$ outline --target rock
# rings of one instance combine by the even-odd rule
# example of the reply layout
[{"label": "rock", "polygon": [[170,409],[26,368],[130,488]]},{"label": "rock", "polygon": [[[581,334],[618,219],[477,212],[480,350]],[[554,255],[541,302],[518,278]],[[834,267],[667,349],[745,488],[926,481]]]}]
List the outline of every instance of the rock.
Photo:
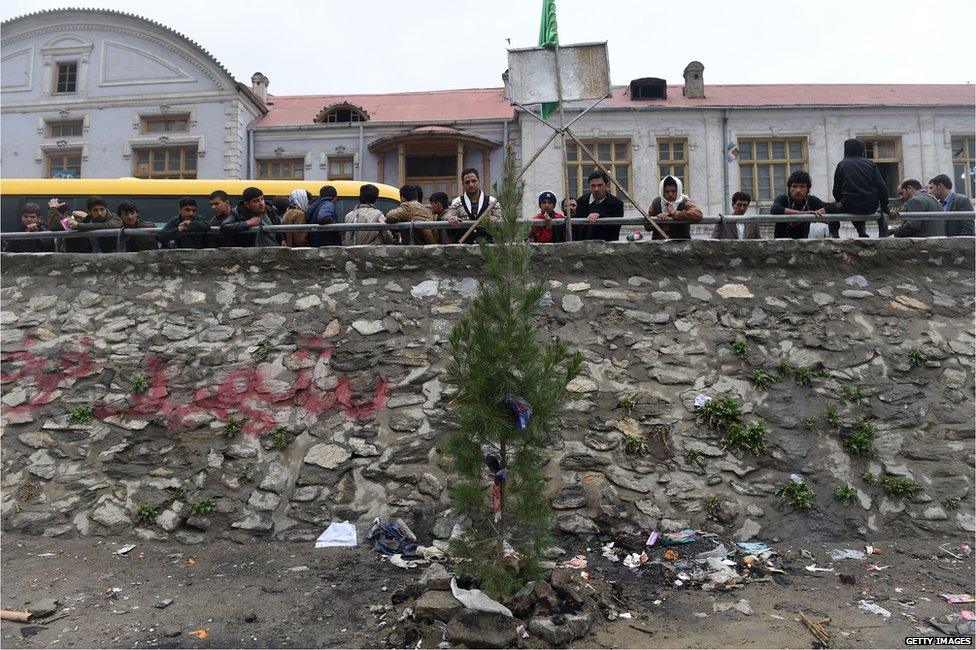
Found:
[{"label": "rock", "polygon": [[754,297],[748,287],[742,284],[734,284],[730,283],[724,285],[716,290],[717,293],[724,298],[730,299],[733,298],[752,298]]},{"label": "rock", "polygon": [[530,620],[528,626],[528,631],[535,636],[539,637],[554,647],[564,647],[572,641],[583,637],[588,633],[593,622],[593,615],[588,613],[571,614],[554,617],[537,617]]},{"label": "rock", "polygon": [[572,514],[560,516],[557,520],[557,525],[560,531],[576,534],[599,534],[599,527],[592,519],[576,513]]},{"label": "rock", "polygon": [[157,602],[154,607],[158,609],[164,609],[171,605],[174,601],[174,599],[168,598],[169,599],[164,599]]},{"label": "rock", "polygon": [[676,302],[681,301],[682,295],[676,291],[654,291],[651,295],[652,299],[656,301],[667,302]]},{"label": "rock", "polygon": [[416,285],[411,288],[411,295],[416,298],[419,298],[436,296],[438,292],[438,280],[426,280]]},{"label": "rock", "polygon": [[420,575],[420,583],[430,590],[451,591],[451,576],[444,566],[438,563],[433,563]]},{"label": "rock", "polygon": [[272,462],[268,466],[267,472],[259,485],[260,489],[272,491],[279,494],[285,491],[289,484],[291,479],[291,473],[288,467],[276,462]]},{"label": "rock", "polygon": [[634,320],[643,324],[663,324],[669,322],[671,317],[667,312],[660,312],[652,313],[644,311],[627,309],[629,310],[624,310],[624,316],[629,319]]},{"label": "rock", "polygon": [[197,515],[190,515],[186,521],[186,525],[197,530],[206,531],[210,529],[213,523],[211,518],[207,516]]},{"label": "rock", "polygon": [[597,451],[608,451],[618,448],[621,438],[619,434],[613,432],[591,431],[584,437],[584,444],[588,447]]},{"label": "rock", "polygon": [[179,526],[179,515],[172,510],[165,510],[155,517],[155,523],[161,527],[165,532],[174,532]]},{"label": "rock", "polygon": [[34,602],[28,603],[27,609],[30,613],[32,618],[37,619],[45,618],[56,613],[61,602],[51,598],[44,598]]},{"label": "rock", "polygon": [[747,541],[757,536],[761,530],[761,525],[756,521],[747,518],[739,529],[733,535],[734,539],[738,541]]},{"label": "rock", "polygon": [[111,502],[105,502],[90,513],[90,519],[108,528],[114,529],[129,526],[131,522],[127,512],[120,506]]},{"label": "rock", "polygon": [[712,297],[710,292],[707,289],[700,285],[687,285],[687,291],[692,298],[705,301],[710,301]]},{"label": "rock", "polygon": [[567,286],[567,290],[574,292],[584,291],[590,289],[591,285],[585,282],[577,282],[575,283],[569,283]]},{"label": "rock", "polygon": [[385,331],[385,327],[381,321],[377,320],[367,321],[369,320],[357,320],[352,323],[353,329],[365,336],[376,334]]},{"label": "rock", "polygon": [[868,280],[864,276],[860,275],[854,275],[846,278],[845,283],[850,286],[855,286],[859,288],[867,288],[869,284]]},{"label": "rock", "polygon": [[450,591],[432,590],[426,592],[413,603],[414,614],[418,619],[427,621],[436,620],[447,623],[463,606],[453,595]]},{"label": "rock", "polygon": [[269,492],[262,492],[255,490],[251,495],[246,505],[260,511],[272,511],[277,508],[281,501],[281,497],[276,494]]},{"label": "rock", "polygon": [[466,277],[453,285],[452,289],[466,298],[472,297],[476,294],[478,287],[478,283],[473,277]]},{"label": "rock", "polygon": [[740,599],[739,601],[734,603],[730,602],[717,602],[713,603],[713,611],[717,613],[725,612],[730,610],[734,610],[742,613],[746,615],[753,615],[753,610],[746,599]]},{"label": "rock", "polygon": [[551,497],[550,502],[553,509],[559,510],[563,510],[579,508],[586,506],[588,501],[587,495],[582,485],[578,484],[567,485],[561,488]]},{"label": "rock", "polygon": [[55,462],[46,449],[41,449],[30,455],[29,460],[28,472],[36,476],[49,480],[55,476],[56,472]]},{"label": "rock", "polygon": [[432,474],[428,473],[425,473],[418,482],[418,490],[422,493],[435,499],[439,498],[444,488],[440,480]]},{"label": "rock", "polygon": [[351,452],[342,447],[334,444],[323,443],[314,445],[308,449],[304,459],[305,463],[316,465],[330,470],[336,468],[351,458]]},{"label": "rock", "polygon": [[230,527],[246,530],[266,532],[272,530],[274,524],[272,519],[268,515],[256,513],[246,513],[245,519],[232,523]]},{"label": "rock", "polygon": [[568,294],[563,296],[561,303],[563,310],[569,313],[575,313],[580,311],[583,306],[583,302],[581,298],[574,294]]},{"label": "rock", "polygon": [[586,393],[598,391],[598,385],[590,378],[581,376],[577,376],[570,381],[567,385],[567,390],[576,393]]},{"label": "rock", "polygon": [[447,639],[450,643],[470,648],[506,648],[512,646],[516,643],[517,635],[516,628],[519,621],[497,612],[487,612],[469,609],[465,608],[458,612],[448,623],[446,631]]},{"label": "rock", "polygon": [[311,295],[297,299],[294,306],[296,310],[303,311],[321,305],[322,301],[320,297],[316,295]]}]

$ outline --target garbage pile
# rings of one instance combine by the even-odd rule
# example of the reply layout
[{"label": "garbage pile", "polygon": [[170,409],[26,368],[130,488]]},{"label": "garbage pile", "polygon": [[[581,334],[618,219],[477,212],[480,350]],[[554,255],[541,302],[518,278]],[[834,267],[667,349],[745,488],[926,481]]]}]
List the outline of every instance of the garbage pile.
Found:
[{"label": "garbage pile", "polygon": [[782,558],[771,548],[763,542],[720,542],[716,535],[690,529],[662,534],[655,531],[650,534],[643,548],[636,548],[627,540],[612,541],[602,546],[602,556],[614,562],[619,562],[637,577],[649,571],[657,571],[675,587],[699,587],[704,590],[727,590],[747,582],[786,581]]},{"label": "garbage pile", "polygon": [[390,630],[386,638],[387,647],[407,648],[456,646],[498,648],[523,645],[522,640],[533,636],[554,647],[563,647],[587,634],[599,614],[616,618],[619,603],[606,583],[591,584],[578,568],[554,568],[542,579],[526,583],[515,595],[503,602],[495,601],[479,590],[465,587],[465,580],[452,575],[441,564],[433,563],[423,573],[417,583],[393,593],[391,606],[377,608],[374,612],[380,620],[387,620]]}]

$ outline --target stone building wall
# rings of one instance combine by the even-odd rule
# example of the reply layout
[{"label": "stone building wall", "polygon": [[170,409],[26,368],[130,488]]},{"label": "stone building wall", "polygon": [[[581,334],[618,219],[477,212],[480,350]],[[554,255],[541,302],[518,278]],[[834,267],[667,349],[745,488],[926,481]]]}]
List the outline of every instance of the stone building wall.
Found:
[{"label": "stone building wall", "polygon": [[[199,541],[219,537],[311,539],[335,518],[368,524],[376,516],[400,515],[423,531],[450,532],[447,464],[437,449],[453,422],[445,370],[450,329],[477,287],[480,263],[476,247],[173,251],[111,255],[4,255],[2,261],[2,528],[52,536],[80,534]],[[534,269],[552,279],[542,312],[549,331],[582,350],[586,361],[549,467],[557,527],[564,532],[638,534],[690,525],[747,538],[941,536],[973,531],[973,441],[974,257],[971,239],[581,244],[538,247]],[[765,421],[769,453],[759,456],[723,448],[718,434],[695,422],[694,399],[699,395],[734,395],[748,422]],[[875,459],[851,458],[840,443],[861,418],[875,422]],[[812,510],[795,512],[774,493],[794,474],[816,494]],[[915,480],[922,490],[905,502],[862,480],[865,472]],[[776,375],[782,362],[811,371],[809,386],[784,378],[759,391],[749,378],[757,368]],[[845,508],[833,496],[842,484],[857,488],[856,502]],[[645,439],[646,454],[626,454],[624,435]],[[844,386],[862,390],[863,404],[840,397]],[[838,408],[840,430],[825,422],[827,404]],[[731,342],[746,341],[745,361],[734,354]],[[620,396],[636,395],[632,409],[620,407]],[[912,347],[922,355],[921,366],[909,361]]]}]

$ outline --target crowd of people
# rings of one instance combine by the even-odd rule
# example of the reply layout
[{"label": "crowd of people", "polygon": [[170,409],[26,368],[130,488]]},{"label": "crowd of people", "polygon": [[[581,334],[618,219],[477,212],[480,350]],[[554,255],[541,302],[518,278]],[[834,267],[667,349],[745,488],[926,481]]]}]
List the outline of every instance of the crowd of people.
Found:
[{"label": "crowd of people", "polygon": [[[400,187],[400,205],[384,213],[375,207],[380,192],[374,184],[361,185],[358,206],[344,215],[339,213],[336,188],[325,184],[314,200],[304,188],[268,201],[259,187],[247,187],[235,207],[226,191],[216,190],[209,195],[212,218],[201,217],[194,197],[180,198],[177,215],[168,221],[157,235],[129,235],[118,238],[97,237],[5,240],[3,252],[43,252],[47,251],[86,252],[140,251],[161,248],[211,248],[224,246],[305,247],[395,244],[437,244],[472,243],[488,234],[482,221],[496,222],[503,215],[498,200],[482,191],[479,170],[468,167],[461,174],[463,193],[452,200],[442,191],[431,195],[426,205],[421,187],[410,184]],[[973,205],[966,196],[953,192],[953,181],[944,173],[931,178],[925,187],[917,179],[906,179],[899,185],[900,206],[889,207],[888,186],[874,162],[865,157],[865,145],[860,139],[846,140],[844,157],[834,172],[833,202],[826,202],[812,193],[813,183],[810,173],[798,169],[789,176],[785,193],[776,197],[769,210],[771,215],[806,215],[826,218],[835,213],[877,218],[879,236],[917,237],[974,235],[974,220],[904,219],[897,229],[889,229],[887,219],[903,212],[973,211]],[[607,223],[605,219],[624,216],[624,203],[610,192],[610,177],[600,169],[588,175],[589,191],[577,198],[564,198],[558,211],[554,192],[542,191],[527,239],[535,243],[567,242],[567,226],[554,221],[568,217],[586,218],[586,224],[572,224],[571,239],[619,241],[621,225]],[[22,232],[66,231],[89,232],[101,229],[153,228],[157,225],[142,218],[134,201],[122,201],[113,215],[102,197],[89,198],[85,211],[71,211],[66,203],[51,198],[48,222],[43,223],[40,206],[28,202],[21,210]],[[656,220],[644,225],[654,238],[691,239],[691,226],[703,220],[702,210],[683,191],[680,178],[665,175],[647,213]],[[272,233],[257,227],[290,224],[390,224],[447,221],[449,229],[417,228],[410,239],[394,229]],[[715,239],[760,239],[761,234],[758,222],[734,223],[724,222],[715,225],[711,235]],[[803,239],[815,237],[818,224],[805,221],[775,223],[773,238]],[[732,216],[745,216],[753,200],[749,193],[739,190],[731,196]],[[839,237],[840,221],[828,221],[823,236]],[[851,221],[860,237],[868,237],[864,219]]]}]

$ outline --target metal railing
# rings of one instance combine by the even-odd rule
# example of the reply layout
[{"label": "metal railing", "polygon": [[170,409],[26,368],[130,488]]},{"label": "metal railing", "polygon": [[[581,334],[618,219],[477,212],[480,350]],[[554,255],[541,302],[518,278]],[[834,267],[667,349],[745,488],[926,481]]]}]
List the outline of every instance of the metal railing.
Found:
[{"label": "metal railing", "polygon": [[[454,230],[462,232],[474,221],[463,221],[455,227],[446,221],[415,221],[399,223],[363,223],[262,225],[232,232],[223,232],[216,226],[209,228],[209,233],[199,232],[187,233],[177,236],[214,234],[231,235],[243,235],[254,234],[256,241],[262,233],[389,231],[406,232],[406,244],[414,244],[416,230]],[[124,238],[131,237],[155,235],[162,232],[163,228],[107,228],[93,230],[75,231],[0,232],[0,241],[25,240],[58,240],[96,238],[115,238],[119,247],[124,248]],[[748,215],[740,216],[719,214],[705,217],[694,226],[723,224],[827,223],[841,221],[874,221],[881,217],[880,212],[873,215],[834,214],[822,216],[810,215]],[[935,212],[903,213],[895,217],[886,217],[892,223],[908,219],[919,221],[941,220],[952,221],[973,221],[976,216],[975,211],[957,211],[953,212]],[[600,218],[596,225],[647,225],[648,220],[641,217],[622,217],[618,218]],[[573,226],[591,225],[586,218],[551,219],[553,225],[564,225],[569,220]],[[653,218],[661,226],[689,223]],[[538,226],[542,223],[537,219],[518,219],[520,223]]]}]

